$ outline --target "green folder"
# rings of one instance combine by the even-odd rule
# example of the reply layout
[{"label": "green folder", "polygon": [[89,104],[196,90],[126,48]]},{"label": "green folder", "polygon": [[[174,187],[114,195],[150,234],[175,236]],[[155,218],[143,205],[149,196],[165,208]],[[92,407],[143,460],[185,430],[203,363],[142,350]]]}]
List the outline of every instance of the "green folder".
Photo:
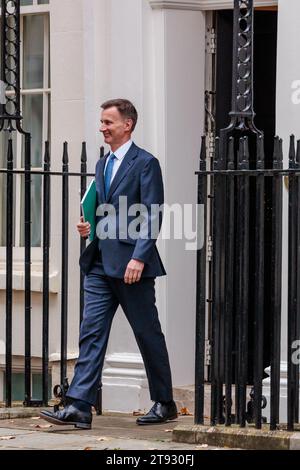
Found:
[{"label": "green folder", "polygon": [[95,178],[90,183],[81,201],[81,208],[83,217],[85,222],[89,222],[91,227],[89,238],[91,242],[94,240],[96,231],[96,206],[97,200],[96,187]]}]

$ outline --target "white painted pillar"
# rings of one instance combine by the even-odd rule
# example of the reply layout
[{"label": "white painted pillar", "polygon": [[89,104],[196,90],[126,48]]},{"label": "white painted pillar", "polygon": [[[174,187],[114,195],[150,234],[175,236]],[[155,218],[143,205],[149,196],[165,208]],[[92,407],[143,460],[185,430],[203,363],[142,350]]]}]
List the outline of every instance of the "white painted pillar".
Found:
[{"label": "white painted pillar", "polygon": [[[139,114],[138,124],[133,136],[134,142],[155,154],[155,122],[153,88],[153,47],[152,10],[147,0],[93,0],[86,15],[86,68],[93,62],[92,75],[86,74],[86,104],[87,114],[91,120],[86,122],[89,146],[92,152],[95,143],[100,144],[104,141],[99,133],[100,107],[103,101],[113,98],[127,98],[135,104]],[[121,309],[119,309],[111,331],[103,373],[103,409],[124,412],[131,412],[137,409],[147,409],[150,405],[148,386],[142,360],[131,329]],[[157,302],[161,319],[164,315],[161,305],[161,295],[157,292]]]},{"label": "white painted pillar", "polygon": [[[300,47],[300,2],[297,0],[278,0],[278,43],[277,66],[276,127],[276,133],[283,139],[284,159],[284,168],[288,167],[289,136],[295,133],[296,139],[300,139],[300,92],[295,94],[295,86],[300,90],[300,62],[298,59]],[[288,191],[284,184],[283,191],[283,248],[282,281],[282,319],[281,326],[282,330],[281,341],[281,357],[280,422],[287,422],[287,307],[288,285],[288,208]],[[265,379],[263,393],[267,397],[268,403],[267,409],[263,410],[263,414],[269,417],[270,409],[270,379]]]},{"label": "white painted pillar", "polygon": [[[204,126],[205,26],[205,15],[189,2],[188,9],[172,8],[171,2],[161,2],[165,8],[154,10],[156,92],[157,102],[157,149],[162,159],[165,185],[165,200],[167,204],[197,204],[197,180],[194,173],[198,167],[201,137]],[[170,356],[174,387],[194,384],[195,312],[196,308],[196,252],[185,250],[185,240],[164,240],[164,245],[167,276],[164,280],[167,342]],[[164,224],[168,223],[165,216]]]}]

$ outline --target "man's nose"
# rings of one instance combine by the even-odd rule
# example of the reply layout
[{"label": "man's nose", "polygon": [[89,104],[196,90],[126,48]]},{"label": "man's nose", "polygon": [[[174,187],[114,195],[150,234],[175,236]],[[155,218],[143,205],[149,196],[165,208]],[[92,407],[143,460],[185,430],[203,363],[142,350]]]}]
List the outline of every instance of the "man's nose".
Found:
[{"label": "man's nose", "polygon": [[106,128],[106,126],[102,123],[101,122],[100,129],[99,128],[100,132],[103,132]]}]

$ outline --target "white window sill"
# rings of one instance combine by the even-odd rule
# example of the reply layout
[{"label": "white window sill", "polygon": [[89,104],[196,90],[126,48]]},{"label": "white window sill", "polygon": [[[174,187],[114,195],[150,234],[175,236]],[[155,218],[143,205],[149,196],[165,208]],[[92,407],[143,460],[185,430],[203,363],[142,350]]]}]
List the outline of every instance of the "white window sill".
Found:
[{"label": "white window sill", "polygon": [[[31,291],[43,293],[43,282],[42,263],[32,262],[31,269]],[[25,287],[25,280],[24,263],[20,264],[14,263],[13,270],[13,290],[18,291],[24,291]],[[60,276],[58,271],[53,271],[49,273],[49,293],[60,293]],[[6,268],[4,263],[0,263],[0,290],[6,290]]]}]

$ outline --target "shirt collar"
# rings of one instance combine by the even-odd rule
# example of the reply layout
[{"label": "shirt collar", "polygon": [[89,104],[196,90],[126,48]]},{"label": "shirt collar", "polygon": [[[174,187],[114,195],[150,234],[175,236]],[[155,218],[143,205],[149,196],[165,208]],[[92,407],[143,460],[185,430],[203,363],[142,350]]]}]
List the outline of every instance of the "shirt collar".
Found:
[{"label": "shirt collar", "polygon": [[113,153],[118,160],[122,160],[128,151],[132,144],[133,143],[131,139],[129,140],[115,151],[115,152],[110,151],[110,155]]}]

